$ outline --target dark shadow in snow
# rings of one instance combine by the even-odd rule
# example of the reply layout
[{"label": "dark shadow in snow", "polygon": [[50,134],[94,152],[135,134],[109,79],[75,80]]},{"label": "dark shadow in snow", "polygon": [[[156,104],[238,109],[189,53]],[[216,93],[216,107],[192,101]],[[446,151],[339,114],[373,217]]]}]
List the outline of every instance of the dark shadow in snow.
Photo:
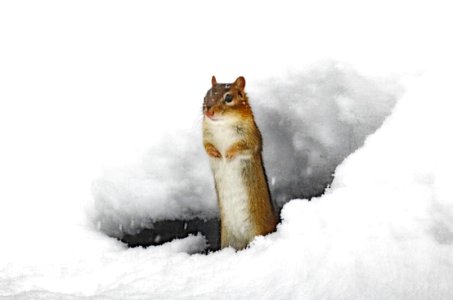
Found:
[{"label": "dark shadow in snow", "polygon": [[126,234],[119,239],[130,247],[136,247],[140,246],[145,247],[164,244],[174,239],[179,239],[184,238],[191,234],[195,234],[200,233],[205,236],[208,242],[208,246],[207,251],[214,251],[220,249],[220,239],[218,233],[220,229],[220,223],[218,219],[203,220],[203,219],[196,218],[189,220],[167,220],[154,222],[152,228],[147,228],[142,230],[136,234]]}]

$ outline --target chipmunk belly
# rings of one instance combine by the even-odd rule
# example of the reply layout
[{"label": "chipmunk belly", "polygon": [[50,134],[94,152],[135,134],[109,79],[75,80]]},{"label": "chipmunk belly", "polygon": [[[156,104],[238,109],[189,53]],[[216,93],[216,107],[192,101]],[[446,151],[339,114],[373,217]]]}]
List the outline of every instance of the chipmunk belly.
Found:
[{"label": "chipmunk belly", "polygon": [[229,125],[217,124],[211,128],[213,138],[212,143],[222,154],[222,159],[211,158],[210,163],[214,176],[219,199],[222,227],[228,231],[227,235],[229,238],[230,245],[236,248],[243,248],[253,239],[254,235],[253,228],[250,217],[249,194],[243,176],[243,171],[247,163],[250,163],[251,155],[239,155],[232,159],[225,159],[225,152],[235,143],[241,139],[234,126]]},{"label": "chipmunk belly", "polygon": [[242,170],[249,159],[238,157],[231,160],[221,159],[212,163],[212,166],[218,194],[221,216],[222,227],[227,230],[231,245],[237,247],[235,244],[242,244],[246,245],[254,236],[253,229],[250,218],[249,195],[244,179],[242,177]]}]

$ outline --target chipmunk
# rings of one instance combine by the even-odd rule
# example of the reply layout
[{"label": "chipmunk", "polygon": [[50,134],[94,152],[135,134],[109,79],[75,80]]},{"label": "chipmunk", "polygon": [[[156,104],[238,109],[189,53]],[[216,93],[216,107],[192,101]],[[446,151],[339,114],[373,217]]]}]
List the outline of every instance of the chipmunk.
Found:
[{"label": "chipmunk", "polygon": [[254,117],[245,92],[245,79],[241,75],[233,84],[218,84],[214,75],[211,82],[212,86],[205,96],[203,106],[203,141],[205,149],[209,157],[211,168],[213,173],[220,212],[221,242],[221,249],[230,246],[239,250],[244,248],[258,235],[265,235],[275,230],[277,221],[272,204],[262,159],[262,139],[261,134],[255,123]]}]

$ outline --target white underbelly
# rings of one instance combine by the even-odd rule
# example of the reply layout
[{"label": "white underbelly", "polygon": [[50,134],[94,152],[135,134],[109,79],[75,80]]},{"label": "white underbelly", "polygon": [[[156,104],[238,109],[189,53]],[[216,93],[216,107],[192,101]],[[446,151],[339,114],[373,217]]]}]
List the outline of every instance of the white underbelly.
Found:
[{"label": "white underbelly", "polygon": [[252,227],[250,217],[248,193],[242,178],[242,165],[245,160],[250,158],[242,157],[237,157],[232,160],[220,159],[211,159],[211,164],[216,182],[222,213],[222,225],[228,229],[230,235],[232,235],[237,239],[246,239],[250,238]]}]

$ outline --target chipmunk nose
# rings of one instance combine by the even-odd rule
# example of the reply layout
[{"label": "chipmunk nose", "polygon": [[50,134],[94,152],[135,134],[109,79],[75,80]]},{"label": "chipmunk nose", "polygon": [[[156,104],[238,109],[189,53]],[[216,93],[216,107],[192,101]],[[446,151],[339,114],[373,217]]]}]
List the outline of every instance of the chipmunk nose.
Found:
[{"label": "chipmunk nose", "polygon": [[206,110],[205,115],[206,113],[206,116],[210,117],[214,116],[214,109],[211,108],[213,107],[208,107]]}]

